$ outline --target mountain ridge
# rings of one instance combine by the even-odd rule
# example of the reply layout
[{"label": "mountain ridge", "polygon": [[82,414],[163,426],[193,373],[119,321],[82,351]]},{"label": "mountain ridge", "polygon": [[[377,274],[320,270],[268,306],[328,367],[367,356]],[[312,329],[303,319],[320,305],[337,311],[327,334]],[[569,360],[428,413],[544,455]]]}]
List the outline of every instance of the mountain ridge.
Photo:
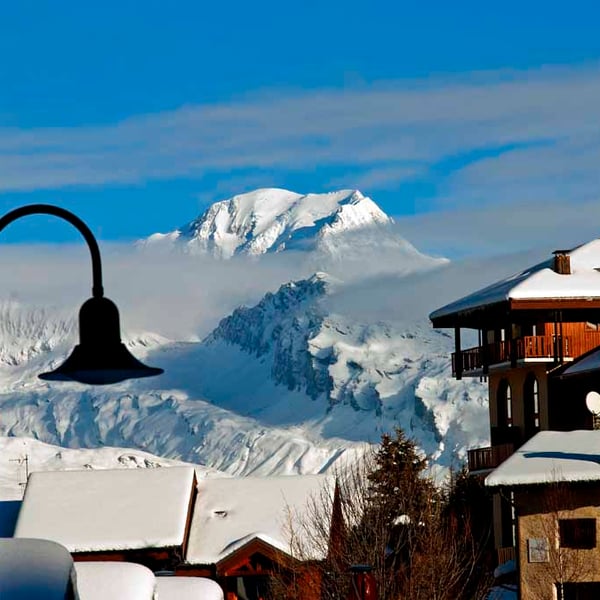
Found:
[{"label": "mountain ridge", "polygon": [[393,219],[384,213],[372,199],[357,190],[344,190],[320,194],[302,194],[279,188],[262,188],[213,203],[198,217],[179,228],[167,233],[156,233],[141,241],[140,245],[149,247],[176,246],[190,252],[207,253],[219,258],[230,258],[239,254],[254,256],[291,250],[319,250],[330,251],[335,248],[335,239],[350,233],[370,231],[377,235],[385,234],[401,243],[407,250],[419,254],[417,250],[405,240],[390,231]]}]

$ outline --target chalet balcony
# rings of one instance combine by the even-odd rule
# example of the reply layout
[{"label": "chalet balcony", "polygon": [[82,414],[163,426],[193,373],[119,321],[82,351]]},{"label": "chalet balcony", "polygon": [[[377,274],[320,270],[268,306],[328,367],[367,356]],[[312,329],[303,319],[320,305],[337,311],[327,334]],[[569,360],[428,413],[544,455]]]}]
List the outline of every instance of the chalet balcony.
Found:
[{"label": "chalet balcony", "polygon": [[493,446],[473,449],[468,451],[468,466],[469,472],[484,471],[491,470],[499,466],[505,460],[512,455],[515,449],[515,444],[510,443]]},{"label": "chalet balcony", "polygon": [[452,365],[453,375],[475,375],[485,373],[488,367],[505,363],[532,360],[562,362],[566,359],[572,359],[600,345],[600,331],[587,331],[580,334],[560,337],[551,335],[526,336],[509,341],[501,341],[452,353]]}]

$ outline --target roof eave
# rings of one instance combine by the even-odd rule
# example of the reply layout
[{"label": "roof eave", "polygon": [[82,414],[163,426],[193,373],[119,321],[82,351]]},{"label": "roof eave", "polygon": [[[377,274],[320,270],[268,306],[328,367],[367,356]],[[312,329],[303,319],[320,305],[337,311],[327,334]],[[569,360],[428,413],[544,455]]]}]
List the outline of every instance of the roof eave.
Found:
[{"label": "roof eave", "polygon": [[600,298],[582,297],[574,297],[564,298],[550,297],[548,298],[511,298],[491,303],[483,304],[461,309],[451,312],[445,312],[445,308],[432,312],[429,317],[434,328],[451,328],[455,327],[479,329],[492,324],[497,325],[501,319],[506,319],[511,316],[518,317],[517,321],[523,318],[546,315],[548,319],[556,317],[552,313],[559,311],[569,311],[568,314],[562,313],[561,320],[566,322],[571,321],[584,321],[599,317],[596,311],[600,311]]},{"label": "roof eave", "polygon": [[502,301],[474,306],[449,312],[445,312],[445,307],[431,313],[429,317],[434,328],[450,328],[457,327],[479,329],[485,323],[494,318],[509,314],[510,308],[510,303],[507,299]]}]

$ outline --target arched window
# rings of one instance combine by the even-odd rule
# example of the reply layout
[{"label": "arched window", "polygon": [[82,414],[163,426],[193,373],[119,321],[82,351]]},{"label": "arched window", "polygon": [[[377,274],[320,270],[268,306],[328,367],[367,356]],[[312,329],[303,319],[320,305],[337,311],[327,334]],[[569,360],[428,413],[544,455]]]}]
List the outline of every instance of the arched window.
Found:
[{"label": "arched window", "polygon": [[512,427],[513,422],[512,405],[512,391],[508,380],[504,379],[499,383],[497,398],[498,422],[498,427]]},{"label": "arched window", "polygon": [[540,411],[539,384],[537,378],[533,373],[529,373],[525,380],[523,393],[524,405],[525,429],[525,434],[526,438],[533,436],[540,428]]}]

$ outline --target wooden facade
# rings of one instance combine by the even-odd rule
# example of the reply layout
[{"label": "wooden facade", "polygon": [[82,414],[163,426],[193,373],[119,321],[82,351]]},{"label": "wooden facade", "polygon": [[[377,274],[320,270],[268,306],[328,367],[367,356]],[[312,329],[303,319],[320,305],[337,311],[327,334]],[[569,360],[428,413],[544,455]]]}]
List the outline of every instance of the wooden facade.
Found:
[{"label": "wooden facade", "polygon": [[[592,429],[592,417],[585,405],[585,395],[591,387],[582,381],[563,381],[557,376],[563,367],[600,344],[600,331],[590,322],[553,322],[539,322],[535,325],[513,325],[504,329],[491,329],[480,333],[481,339],[491,339],[490,344],[466,352],[467,359],[463,359],[463,375],[485,376],[488,382],[489,400],[490,446],[468,450],[468,466],[471,473],[484,476],[498,466],[518,448],[539,431],[551,430]],[[499,554],[509,552],[515,541],[515,531],[510,500],[499,495],[494,498],[493,525],[495,544]],[[474,356],[487,357],[487,364],[476,363]],[[452,360],[458,361],[456,353]],[[536,335],[530,335],[532,328]],[[521,335],[525,331],[528,335]]]},{"label": "wooden facade", "polygon": [[[600,345],[600,331],[594,323],[556,323],[540,322],[533,326],[514,325],[505,329],[490,329],[480,332],[480,339],[487,339],[489,343],[452,353],[454,376],[478,376],[487,378],[489,394],[489,417],[491,443],[490,447],[471,449],[468,454],[470,472],[489,471],[497,466],[538,431],[550,429],[563,430],[592,428],[592,418],[585,406],[585,394],[591,387],[581,380],[564,382],[557,377],[561,367]],[[524,330],[533,329],[537,335],[518,335]],[[560,335],[554,335],[555,329]]]},{"label": "wooden facade", "polygon": [[480,345],[452,353],[452,371],[454,377],[487,375],[491,369],[498,369],[515,363],[538,362],[562,363],[576,358],[600,345],[600,332],[593,324],[587,323],[561,323],[556,326],[557,333],[553,332],[555,323],[541,323],[537,325],[543,334],[516,336],[510,339],[506,335],[506,330],[494,330],[495,336],[490,336],[493,340]]},{"label": "wooden facade", "polygon": [[[455,350],[451,355],[453,375],[457,378],[478,377],[488,383],[489,396],[490,446],[468,450],[468,470],[476,476],[484,477],[539,431],[551,429],[556,430],[589,429],[593,427],[592,416],[586,409],[585,396],[594,386],[594,376],[561,379],[561,372],[570,364],[600,345],[600,284],[596,293],[572,298],[569,291],[574,261],[577,270],[589,269],[586,281],[598,276],[598,269],[578,258],[576,249],[572,251],[558,251],[552,260],[534,267],[513,278],[499,282],[432,313],[430,317],[434,328],[454,328]],[[510,499],[498,495],[494,500],[494,528],[496,548],[506,556],[514,544],[515,533]],[[555,297],[535,297],[542,291],[528,278],[539,274],[553,283],[545,289],[563,290]],[[478,340],[477,346],[462,348],[461,329],[477,330]],[[525,288],[532,292],[532,297],[511,298],[517,287],[521,296]],[[595,253],[600,250],[597,240],[581,252],[586,253],[593,245]]]},{"label": "wooden facade", "polygon": [[[218,582],[224,590],[226,600],[238,600],[245,597],[260,600],[270,592],[269,597],[273,597],[273,589],[280,600],[296,600],[300,598],[307,600],[320,600],[322,589],[325,584],[322,580],[323,569],[321,562],[332,561],[342,555],[341,547],[344,537],[344,525],[340,492],[337,483],[334,488],[329,526],[328,555],[307,560],[300,560],[257,535],[211,564],[195,564],[191,558],[177,567],[175,574],[183,576],[197,576],[208,577]],[[286,532],[286,538],[292,532]]]},{"label": "wooden facade", "polygon": [[[275,580],[284,584],[292,578],[295,580],[294,593],[300,593],[302,598],[308,600],[321,600],[321,571],[316,562],[307,561],[301,562],[259,538],[254,538],[220,561],[215,564],[198,565],[186,563],[180,564],[175,571],[176,576],[208,577],[216,581],[223,588],[226,600],[240,600],[240,590],[244,589],[244,596],[248,595],[259,600],[265,596]],[[281,600],[296,600],[296,597],[282,597]]]}]

